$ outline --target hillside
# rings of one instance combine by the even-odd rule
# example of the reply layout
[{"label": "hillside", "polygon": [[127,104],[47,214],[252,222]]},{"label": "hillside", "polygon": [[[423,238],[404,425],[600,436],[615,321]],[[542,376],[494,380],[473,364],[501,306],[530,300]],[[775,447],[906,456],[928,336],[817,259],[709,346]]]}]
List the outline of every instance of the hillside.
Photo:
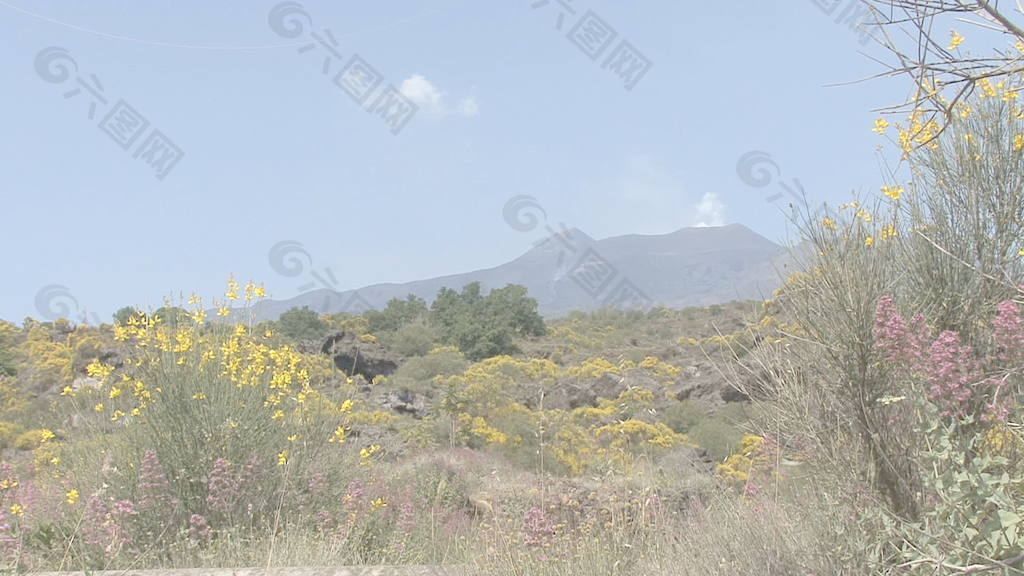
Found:
[{"label": "hillside", "polygon": [[[515,284],[523,285],[538,302],[540,313],[549,318],[560,317],[573,310],[589,311],[608,306],[623,309],[633,308],[705,306],[737,300],[762,299],[780,285],[776,268],[785,256],[785,249],[742,225],[733,224],[720,227],[686,228],[662,235],[626,235],[597,240],[575,228],[550,237],[514,260],[491,268],[404,283],[382,283],[339,292],[327,289],[314,290],[286,300],[262,301],[254,310],[257,320],[272,320],[293,307],[305,307],[322,314],[346,312],[359,314],[369,308],[380,309],[391,299],[414,294],[430,303],[441,287],[459,288],[472,282],[480,282],[484,290]],[[629,290],[632,285],[640,292]]]}]

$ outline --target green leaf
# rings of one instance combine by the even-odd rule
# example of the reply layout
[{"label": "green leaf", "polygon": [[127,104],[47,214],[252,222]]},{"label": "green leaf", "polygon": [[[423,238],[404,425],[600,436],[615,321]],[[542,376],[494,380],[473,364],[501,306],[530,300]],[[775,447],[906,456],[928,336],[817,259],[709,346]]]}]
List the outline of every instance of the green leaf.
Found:
[{"label": "green leaf", "polygon": [[1007,510],[998,510],[997,513],[1001,526],[1005,529],[1016,525],[1021,522],[1021,517],[1015,512]]}]

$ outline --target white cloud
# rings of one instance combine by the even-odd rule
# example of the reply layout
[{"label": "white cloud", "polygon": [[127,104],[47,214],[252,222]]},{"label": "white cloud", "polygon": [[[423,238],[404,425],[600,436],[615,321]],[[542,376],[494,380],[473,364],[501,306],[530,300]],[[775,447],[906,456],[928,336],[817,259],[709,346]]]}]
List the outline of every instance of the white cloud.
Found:
[{"label": "white cloud", "polygon": [[432,83],[423,76],[418,74],[414,74],[403,81],[400,89],[401,93],[418,105],[420,108],[429,113],[443,115],[442,99],[444,95]]},{"label": "white cloud", "polygon": [[446,93],[438,88],[424,76],[420,74],[413,74],[402,82],[400,89],[401,93],[419,106],[421,110],[433,117],[440,118],[456,113],[464,117],[476,117],[479,113],[479,105],[474,97],[466,97],[462,99],[454,110],[449,108],[445,102]]},{"label": "white cloud", "polygon": [[695,205],[696,214],[694,220],[694,226],[698,227],[721,226],[724,224],[724,220],[725,206],[718,197],[716,193],[709,192],[704,194],[700,202]]}]

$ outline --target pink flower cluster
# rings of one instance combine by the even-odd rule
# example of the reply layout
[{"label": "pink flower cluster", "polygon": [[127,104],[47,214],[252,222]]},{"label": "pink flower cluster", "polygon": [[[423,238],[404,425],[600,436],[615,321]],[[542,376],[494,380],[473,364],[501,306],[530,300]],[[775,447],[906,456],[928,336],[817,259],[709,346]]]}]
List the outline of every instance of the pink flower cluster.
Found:
[{"label": "pink flower cluster", "polygon": [[108,505],[98,494],[94,494],[87,502],[84,520],[82,524],[83,537],[86,544],[102,550],[106,555],[111,556],[117,555],[123,549],[130,546],[133,542],[130,523],[137,514],[134,503],[128,500],[119,500]]},{"label": "pink flower cluster", "polygon": [[225,458],[218,458],[214,461],[212,470],[208,481],[206,501],[210,511],[225,516],[229,516],[237,501],[240,490],[240,482],[231,469],[230,463]]},{"label": "pink flower cluster", "polygon": [[998,373],[998,363],[1020,358],[1024,348],[1024,324],[1020,317],[1019,306],[1013,301],[1004,301],[998,305],[997,314],[992,323],[992,338],[996,351],[992,357],[980,357],[971,346],[963,344],[957,332],[946,330],[933,337],[922,314],[915,315],[909,322],[901,315],[891,296],[884,296],[878,301],[874,330],[875,346],[882,351],[886,359],[896,365],[900,373],[921,379],[928,384],[928,399],[942,410],[942,415],[959,419],[980,410],[984,420],[1005,420],[1009,412],[1009,398],[999,396],[1006,381],[990,375]]},{"label": "pink flower cluster", "polygon": [[159,459],[154,451],[148,449],[144,454],[141,463],[139,481],[137,486],[139,493],[139,499],[138,506],[140,511],[159,510],[166,510],[167,506],[177,504],[176,500],[172,497],[169,483]]},{"label": "pink flower cluster", "polygon": [[541,547],[549,545],[554,535],[554,527],[553,523],[547,516],[544,510],[535,507],[530,509],[525,515],[523,528],[524,536],[524,541],[527,546],[537,547]]},{"label": "pink flower cluster", "polygon": [[192,514],[189,521],[188,538],[195,543],[200,544],[208,542],[213,534],[206,518],[199,514]]},{"label": "pink flower cluster", "polygon": [[1009,362],[1020,360],[1024,350],[1024,322],[1021,318],[1019,306],[1014,301],[1004,301],[997,306],[997,315],[993,322],[993,335],[1000,360]]}]

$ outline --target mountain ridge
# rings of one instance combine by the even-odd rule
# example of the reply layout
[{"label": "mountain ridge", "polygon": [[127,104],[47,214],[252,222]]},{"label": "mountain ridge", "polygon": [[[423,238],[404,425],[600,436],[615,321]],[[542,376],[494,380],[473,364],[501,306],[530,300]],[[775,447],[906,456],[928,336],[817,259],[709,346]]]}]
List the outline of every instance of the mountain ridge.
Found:
[{"label": "mountain ridge", "polygon": [[388,300],[414,294],[430,303],[443,286],[457,290],[471,282],[480,282],[484,291],[514,283],[526,286],[531,297],[537,299],[539,311],[546,317],[557,317],[574,310],[588,311],[607,306],[619,308],[679,307],[717,304],[739,299],[762,298],[781,284],[775,266],[785,257],[786,249],[741,224],[730,224],[716,227],[689,227],[662,234],[625,234],[597,240],[577,228],[566,229],[537,242],[520,256],[496,266],[413,281],[377,283],[354,289],[339,291],[324,288],[308,291],[285,300],[267,300],[257,303],[252,310],[257,320],[272,320],[293,307],[306,307],[321,314],[344,312],[359,314],[366,310],[383,308]]}]

